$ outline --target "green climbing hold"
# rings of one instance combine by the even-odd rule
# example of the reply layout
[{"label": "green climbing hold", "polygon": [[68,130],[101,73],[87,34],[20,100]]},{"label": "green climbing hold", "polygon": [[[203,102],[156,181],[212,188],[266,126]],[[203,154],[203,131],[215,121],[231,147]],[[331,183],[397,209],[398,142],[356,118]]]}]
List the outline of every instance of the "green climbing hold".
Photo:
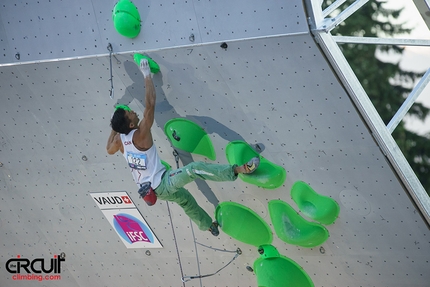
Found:
[{"label": "green climbing hold", "polygon": [[266,259],[271,258],[279,257],[281,256],[278,250],[273,245],[267,244],[266,245],[262,245],[258,247],[258,251],[260,255],[260,258]]},{"label": "green climbing hold", "polygon": [[202,127],[193,122],[189,120],[178,118],[169,120],[164,127],[164,131],[166,135],[169,139],[174,147],[188,152],[197,154],[205,156],[212,160],[216,160],[216,154],[213,146],[211,141],[209,137]]},{"label": "green climbing hold", "polygon": [[166,169],[166,170],[170,170],[171,168],[170,164],[169,164],[166,162],[162,160],[161,161],[161,162]]},{"label": "green climbing hold", "polygon": [[134,60],[137,65],[140,66],[140,63],[141,59],[147,59],[151,72],[155,74],[159,72],[160,71],[160,67],[159,66],[153,59],[148,56],[136,53],[135,55],[134,53]]},{"label": "green climbing hold", "polygon": [[301,217],[289,204],[281,200],[271,200],[268,205],[269,211],[273,226],[278,237],[285,242],[289,244],[305,247],[314,247],[320,245],[326,241],[329,235],[328,230],[320,224],[314,222],[310,222]]},{"label": "green climbing hold", "polygon": [[129,38],[134,38],[140,33],[141,27],[141,19],[137,8],[131,1],[127,0],[121,0],[114,6],[113,13],[113,18],[114,26],[117,32],[122,35]]},{"label": "green climbing hold", "polygon": [[222,202],[217,207],[215,211],[215,217],[223,232],[235,239],[244,243],[249,244],[254,246],[258,246],[271,243],[273,239],[273,236],[269,226],[262,218],[249,208],[240,204],[233,202]]},{"label": "green climbing hold", "polygon": [[260,157],[260,164],[256,171],[251,174],[239,174],[239,177],[245,182],[250,183],[263,188],[270,189],[274,189],[280,187],[284,182],[286,178],[286,172],[284,168],[271,162],[257,153],[249,144],[243,141],[237,140],[239,141],[233,141],[228,144],[226,148],[226,155],[227,159],[230,164],[235,164],[239,165],[243,164],[247,162],[253,157]]},{"label": "green climbing hold", "polygon": [[259,287],[298,287],[296,286],[305,287],[313,287],[314,285],[311,279],[304,269],[291,259],[279,254],[275,247],[271,245],[261,245],[258,249],[260,256],[253,264],[253,268],[257,278],[257,283]]},{"label": "green climbing hold", "polygon": [[298,181],[291,187],[291,197],[295,202],[302,213],[308,217],[314,220],[323,224],[329,225],[335,222],[337,218],[340,210],[339,204],[333,199],[327,196],[319,194],[312,189],[309,185],[302,181]]}]

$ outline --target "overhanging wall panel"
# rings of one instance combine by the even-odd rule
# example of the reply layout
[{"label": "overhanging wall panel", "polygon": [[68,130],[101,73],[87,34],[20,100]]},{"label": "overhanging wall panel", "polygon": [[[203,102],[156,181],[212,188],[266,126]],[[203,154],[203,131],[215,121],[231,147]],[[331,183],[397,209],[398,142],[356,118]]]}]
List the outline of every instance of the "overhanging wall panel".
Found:
[{"label": "overhanging wall panel", "polygon": [[[171,0],[157,1],[135,1],[141,17],[141,32],[136,38],[130,39],[117,33],[113,25],[112,16],[113,9],[117,1],[80,1],[73,1],[73,5],[66,1],[35,1],[3,3],[0,15],[2,25],[0,47],[3,52],[0,56],[0,64],[20,63],[44,60],[51,60],[108,54],[107,46],[111,42],[114,53],[141,50],[152,50],[218,41],[229,41],[237,39],[250,38],[281,34],[302,33],[308,30],[305,15],[300,1],[271,1],[263,5],[257,1],[237,1],[227,4],[222,2],[202,0],[180,1]],[[14,57],[19,52],[19,60]]]},{"label": "overhanging wall panel", "polygon": [[[192,48],[162,50],[151,55],[161,66],[161,74],[153,76],[158,96],[156,120],[153,130],[154,139],[163,159],[175,167],[172,149],[162,129],[166,121],[174,117],[189,118],[204,127],[213,141],[217,154],[216,162],[225,163],[225,146],[230,140],[242,139],[261,147],[263,156],[287,169],[287,180],[280,189],[264,190],[240,181],[229,183],[196,182],[187,186],[205,210],[212,214],[218,201],[235,201],[249,206],[270,223],[266,202],[279,197],[296,208],[288,193],[296,180],[308,181],[315,190],[332,197],[341,204],[341,214],[336,224],[329,226],[330,238],[323,246],[324,254],[317,248],[305,249],[285,244],[275,237],[274,246],[303,266],[317,284],[326,285],[347,284],[354,285],[368,279],[381,281],[379,273],[391,277],[384,282],[392,282],[390,270],[396,270],[396,280],[404,284],[409,276],[413,276],[418,284],[426,280],[424,270],[428,244],[420,239],[427,236],[426,228],[354,107],[313,44],[309,34],[231,42],[226,51],[215,44]],[[67,269],[81,285],[101,279],[90,270],[97,270],[98,274],[128,274],[130,282],[140,282],[142,265],[146,272],[155,274],[150,283],[165,282],[174,287],[180,276],[167,206],[161,202],[150,209],[137,197],[136,188],[121,156],[107,156],[104,147],[109,129],[108,120],[115,102],[126,103],[141,112],[144,89],[141,75],[130,53],[114,58],[114,78],[115,100],[109,99],[108,61],[106,57],[3,68],[4,81],[0,84],[5,100],[1,108],[4,115],[2,128],[4,175],[1,181],[7,190],[2,199],[12,207],[3,220],[18,227],[15,232],[9,231],[5,245],[9,246],[26,232],[40,235],[41,254],[66,249],[68,261]],[[227,262],[228,256],[195,245],[193,239],[207,245],[234,251],[239,246],[245,252],[225,271],[234,286],[252,285],[256,278],[243,267],[252,264],[258,255],[255,249],[232,239],[223,233],[218,239],[196,229],[177,205],[171,205],[172,219],[185,275],[194,275],[199,260],[201,269],[210,272],[218,262]],[[126,251],[109,225],[89,198],[88,191],[127,190],[165,247],[149,256]],[[403,261],[406,256],[416,258],[408,270],[400,270],[394,262]],[[216,286],[222,278],[218,275],[204,280],[205,286]],[[206,159],[200,156],[188,157],[181,152],[181,163]],[[4,260],[19,251],[18,245],[2,256]],[[101,257],[101,263],[85,258],[88,254]],[[21,244],[39,245],[32,241],[20,240]],[[26,219],[25,223],[15,218],[17,214]],[[174,270],[167,275],[164,270]]]}]

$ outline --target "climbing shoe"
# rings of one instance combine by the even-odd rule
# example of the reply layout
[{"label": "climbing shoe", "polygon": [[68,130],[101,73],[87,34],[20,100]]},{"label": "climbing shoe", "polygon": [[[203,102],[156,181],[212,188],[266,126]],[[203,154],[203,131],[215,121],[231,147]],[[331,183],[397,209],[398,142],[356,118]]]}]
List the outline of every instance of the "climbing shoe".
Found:
[{"label": "climbing shoe", "polygon": [[260,159],[259,157],[255,157],[253,158],[245,164],[243,165],[245,172],[243,173],[248,174],[253,173],[258,167],[260,163]]},{"label": "climbing shoe", "polygon": [[218,224],[215,220],[214,223],[213,221],[209,229],[209,230],[213,236],[218,236],[219,234]]}]

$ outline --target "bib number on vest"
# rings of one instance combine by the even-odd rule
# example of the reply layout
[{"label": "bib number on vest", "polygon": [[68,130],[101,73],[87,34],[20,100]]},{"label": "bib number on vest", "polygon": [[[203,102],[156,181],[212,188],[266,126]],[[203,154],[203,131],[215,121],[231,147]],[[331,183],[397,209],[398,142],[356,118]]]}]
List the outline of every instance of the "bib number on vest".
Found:
[{"label": "bib number on vest", "polygon": [[146,170],[147,168],[147,158],[146,154],[137,154],[129,152],[127,154],[127,160],[130,168],[140,170]]}]

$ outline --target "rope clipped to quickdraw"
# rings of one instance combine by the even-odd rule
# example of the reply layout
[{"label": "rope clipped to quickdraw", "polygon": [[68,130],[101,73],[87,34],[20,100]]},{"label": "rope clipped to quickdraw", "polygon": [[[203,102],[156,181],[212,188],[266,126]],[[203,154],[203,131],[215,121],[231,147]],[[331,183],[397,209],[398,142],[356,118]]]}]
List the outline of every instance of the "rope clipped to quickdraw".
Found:
[{"label": "rope clipped to quickdraw", "polygon": [[176,165],[179,170],[179,155],[177,151],[175,149],[173,152],[173,155],[175,158]]},{"label": "rope clipped to quickdraw", "polygon": [[187,276],[183,276],[181,279],[184,283],[189,281],[193,279],[198,279],[207,277],[215,275],[225,268],[232,262],[240,255],[242,254],[242,252],[240,248],[236,248],[238,249],[235,251],[231,251],[218,249],[207,246],[204,245],[197,242],[196,243],[201,245],[218,251],[225,252],[236,253],[234,257],[224,266],[215,272],[210,274],[201,275]]},{"label": "rope clipped to quickdraw", "polygon": [[[114,97],[113,77],[112,66],[112,57],[113,49],[111,43],[109,43],[107,47],[108,52],[109,51],[110,69],[110,78],[111,79],[107,80],[111,82],[111,89],[109,90],[110,94],[110,98],[113,99]],[[118,65],[121,64],[121,61],[118,60],[114,54],[113,56],[116,60]]]},{"label": "rope clipped to quickdraw", "polygon": [[108,51],[109,51],[110,69],[110,77],[109,81],[111,82],[111,89],[109,90],[110,94],[110,98],[113,99],[114,97],[113,77],[112,68],[112,55],[113,49],[111,43],[109,43],[107,47]]}]

